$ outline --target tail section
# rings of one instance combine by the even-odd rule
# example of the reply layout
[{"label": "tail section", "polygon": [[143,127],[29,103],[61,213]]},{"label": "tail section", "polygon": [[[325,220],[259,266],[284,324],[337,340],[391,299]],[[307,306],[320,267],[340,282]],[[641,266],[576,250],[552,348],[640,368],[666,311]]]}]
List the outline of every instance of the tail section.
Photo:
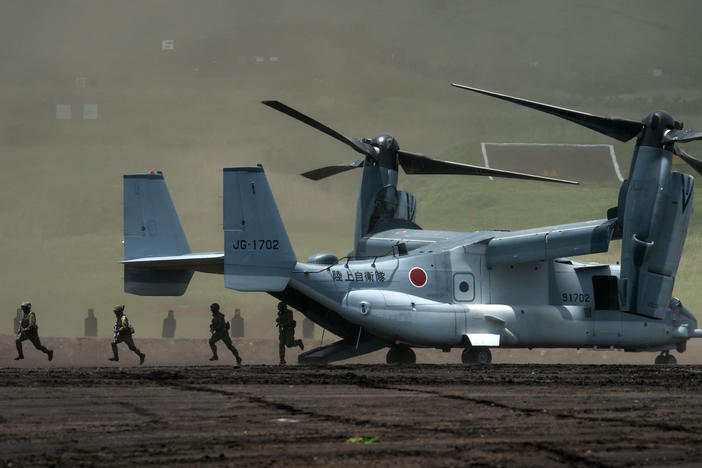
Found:
[{"label": "tail section", "polygon": [[224,168],[223,173],[223,198],[224,254],[224,273],[225,287],[242,291],[282,291],[287,285],[296,262],[296,258],[280,216],[262,166],[250,167]]},{"label": "tail section", "polygon": [[160,296],[183,295],[193,274],[193,269],[174,268],[166,266],[158,268],[139,266],[129,263],[130,260],[178,256],[190,253],[190,248],[177,215],[162,173],[158,172],[145,174],[125,175],[124,180],[124,286],[125,292],[139,295]]}]

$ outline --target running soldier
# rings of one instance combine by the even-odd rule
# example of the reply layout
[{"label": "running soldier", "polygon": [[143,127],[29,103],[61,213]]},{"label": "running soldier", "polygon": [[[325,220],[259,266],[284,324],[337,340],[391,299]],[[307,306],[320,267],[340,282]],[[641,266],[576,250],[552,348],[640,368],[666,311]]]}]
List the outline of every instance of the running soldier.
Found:
[{"label": "running soldier", "polygon": [[49,362],[53,359],[53,350],[49,350],[41,344],[38,334],[38,327],[36,323],[36,317],[35,313],[31,311],[31,303],[27,301],[23,301],[20,306],[23,313],[17,332],[16,345],[18,355],[14,360],[20,360],[24,359],[22,344],[23,341],[30,340],[35,348],[47,354]]},{"label": "running soldier", "polygon": [[237,362],[237,366],[241,366],[242,361],[237,350],[232,343],[231,339],[229,336],[229,323],[225,321],[224,315],[219,311],[220,307],[218,303],[212,303],[210,307],[212,314],[212,320],[210,326],[211,337],[209,342],[213,355],[209,360],[214,361],[218,360],[217,349],[215,343],[220,340],[222,340],[227,348],[231,351]]},{"label": "running soldier", "polygon": [[279,347],[280,365],[285,365],[285,347],[290,347],[299,346],[301,350],[304,350],[304,345],[301,339],[295,340],[294,335],[296,323],[291,310],[287,308],[285,302],[280,302],[278,305],[278,315],[276,321],[276,325],[279,329]]},{"label": "running soldier", "polygon": [[110,361],[119,361],[118,350],[117,345],[122,342],[126,343],[129,349],[139,356],[140,361],[140,365],[144,363],[145,355],[135,345],[131,336],[134,334],[134,328],[130,325],[126,316],[123,312],[125,307],[122,305],[118,305],[113,308],[116,317],[116,321],[114,327],[114,337],[111,345],[113,353],[113,357],[109,358]]}]

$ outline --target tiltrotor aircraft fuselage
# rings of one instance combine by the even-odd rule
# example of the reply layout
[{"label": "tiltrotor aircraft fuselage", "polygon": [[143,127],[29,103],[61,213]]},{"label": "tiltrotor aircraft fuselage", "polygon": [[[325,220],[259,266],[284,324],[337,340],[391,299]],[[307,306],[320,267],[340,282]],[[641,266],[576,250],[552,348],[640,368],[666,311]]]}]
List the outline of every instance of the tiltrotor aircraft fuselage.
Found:
[{"label": "tiltrotor aircraft fuselage", "polygon": [[[412,193],[396,190],[399,167],[409,174],[448,174],[485,175],[564,183],[568,181],[432,159],[424,155],[402,151],[393,136],[382,134],[372,139],[349,138],[278,101],[263,101],[266,105],[306,123],[356,150],[363,158],[349,164],[324,167],[302,175],[315,180],[356,168],[363,169],[357,207],[353,252],[340,260],[334,254],[317,254],[299,263],[290,244],[262,166],[224,168],[223,173],[224,252],[191,253],[161,173],[124,175],[124,202],[125,292],[141,295],[183,295],[194,271],[223,274],[225,287],[241,291],[265,291],[296,309],[316,323],[342,338],[335,343],[305,352],[299,358],[300,362],[329,363],[389,347],[387,362],[415,362],[413,347],[463,348],[463,362],[490,363],[490,348],[604,348],[660,352],[655,363],[675,363],[671,350],[683,352],[689,339],[702,336],[695,317],[671,294],[693,206],[694,178],[670,169],[674,153],[700,173],[702,163],[678,148],[676,143],[702,139],[701,133],[685,130],[667,114],[658,110],[641,121],[602,117],[459,85],[454,85],[556,115],[623,141],[637,137],[629,178],[622,184],[617,206],[609,210],[605,219],[516,231],[449,232],[424,230],[415,224],[416,201]],[[611,265],[579,262],[572,257],[607,251],[612,240],[622,240],[621,262]]]}]

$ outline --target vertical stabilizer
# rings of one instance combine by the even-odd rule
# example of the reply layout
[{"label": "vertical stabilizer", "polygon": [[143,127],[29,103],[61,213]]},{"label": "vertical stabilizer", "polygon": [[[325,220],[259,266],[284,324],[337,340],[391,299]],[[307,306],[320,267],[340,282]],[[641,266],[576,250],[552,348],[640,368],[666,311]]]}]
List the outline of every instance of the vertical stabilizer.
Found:
[{"label": "vertical stabilizer", "polygon": [[248,167],[226,168],[223,171],[223,216],[224,238],[224,273],[225,287],[242,291],[280,291],[286,288],[296,262],[296,258],[262,167]]},{"label": "vertical stabilizer", "polygon": [[[125,175],[123,180],[124,198],[124,260],[180,255],[190,253],[190,249],[171,198],[162,172],[142,174]],[[150,269],[125,264],[124,275],[124,292],[140,295],[162,296],[183,295],[194,272],[190,269]]]}]

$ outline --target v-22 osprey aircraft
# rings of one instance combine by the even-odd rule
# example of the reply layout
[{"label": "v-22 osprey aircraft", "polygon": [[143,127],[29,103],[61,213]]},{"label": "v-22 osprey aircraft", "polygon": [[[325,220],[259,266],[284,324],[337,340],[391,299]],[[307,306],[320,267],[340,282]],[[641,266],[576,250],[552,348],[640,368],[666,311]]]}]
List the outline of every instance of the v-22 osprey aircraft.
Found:
[{"label": "v-22 osprey aircraft", "polygon": [[[328,166],[302,174],[313,181],[356,168],[362,169],[352,253],[341,259],[330,253],[319,253],[302,262],[297,261],[262,166],[223,168],[223,252],[191,253],[161,172],[124,176],[124,285],[127,293],[152,296],[183,295],[194,272],[223,274],[225,287],[241,291],[263,291],[286,303],[342,339],[299,355],[300,363],[329,363],[387,348],[387,363],[415,363],[414,347],[431,347],[447,351],[460,346],[464,363],[491,363],[491,348],[601,348],[657,352],[656,364],[676,363],[672,350],[684,353],[688,339],[702,337],[694,316],[671,294],[693,206],[694,177],[670,169],[673,154],[702,174],[702,163],[679,148],[677,143],[702,139],[702,133],[688,130],[662,110],[651,113],[641,121],[603,117],[456,84],[454,86],[552,114],[624,142],[637,137],[628,179],[622,183],[616,206],[607,211],[605,219],[515,231],[452,232],[423,230],[415,223],[416,199],[411,193],[397,189],[399,166],[408,174],[459,174],[504,177],[562,183],[570,181],[439,160],[402,150],[394,137],[383,133],[371,139],[350,138],[276,100],[262,103],[323,132],[361,154],[360,160],[347,164]],[[621,239],[621,261],[616,264],[581,263],[572,257],[607,251],[611,241]]]}]

